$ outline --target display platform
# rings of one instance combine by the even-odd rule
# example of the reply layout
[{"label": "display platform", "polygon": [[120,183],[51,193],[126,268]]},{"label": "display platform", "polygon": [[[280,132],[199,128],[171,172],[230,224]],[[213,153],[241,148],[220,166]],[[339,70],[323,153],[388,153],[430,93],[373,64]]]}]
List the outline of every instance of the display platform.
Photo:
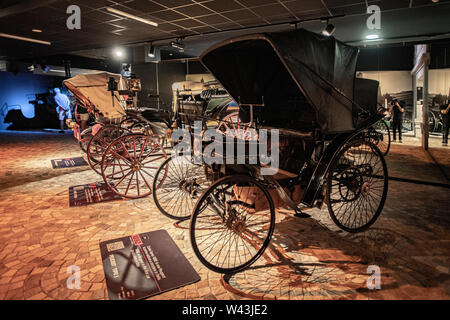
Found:
[{"label": "display platform", "polygon": [[104,182],[98,182],[84,185],[73,186],[69,187],[69,207],[81,206],[85,206],[91,204],[104,202],[118,200],[122,200],[123,198],[112,191],[107,186]]},{"label": "display platform", "polygon": [[82,157],[75,157],[73,158],[55,159],[51,161],[53,168],[54,169],[67,168],[81,166],[87,166],[88,164],[84,158]]},{"label": "display platform", "polygon": [[169,235],[165,229],[151,232],[139,234],[101,242],[100,247],[109,299],[114,300],[133,300],[145,298],[199,281],[200,277]]}]

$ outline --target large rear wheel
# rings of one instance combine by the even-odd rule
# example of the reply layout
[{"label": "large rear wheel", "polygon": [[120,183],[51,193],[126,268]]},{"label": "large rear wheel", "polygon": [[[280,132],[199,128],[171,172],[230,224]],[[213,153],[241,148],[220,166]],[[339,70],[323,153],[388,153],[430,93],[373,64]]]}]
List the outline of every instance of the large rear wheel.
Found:
[{"label": "large rear wheel", "polygon": [[101,171],[104,181],[111,190],[120,196],[127,198],[141,198],[152,194],[152,182],[161,161],[167,158],[164,149],[152,137],[141,134],[127,134],[113,141],[106,149],[103,155],[101,166]]},{"label": "large rear wheel", "polygon": [[387,194],[388,186],[388,175],[386,163],[382,154],[378,147],[371,142],[364,139],[360,139],[351,141],[343,146],[333,160],[329,168],[327,180],[327,203],[330,215],[332,219],[338,227],[348,232],[354,233],[363,231],[369,228],[376,220],[383,209]]}]

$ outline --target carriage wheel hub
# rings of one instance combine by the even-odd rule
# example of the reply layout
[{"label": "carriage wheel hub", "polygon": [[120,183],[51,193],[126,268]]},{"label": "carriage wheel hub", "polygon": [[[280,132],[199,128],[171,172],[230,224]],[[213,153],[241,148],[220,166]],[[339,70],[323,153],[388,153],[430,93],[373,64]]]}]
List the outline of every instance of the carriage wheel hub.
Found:
[{"label": "carriage wheel hub", "polygon": [[237,216],[236,211],[232,209],[229,213],[229,218],[228,218],[226,223],[227,227],[237,234],[240,234],[245,231],[246,227],[247,227],[246,224],[245,220]]},{"label": "carriage wheel hub", "polygon": [[370,193],[370,186],[368,182],[364,182],[361,187],[361,193],[366,196],[367,195]]},{"label": "carriage wheel hub", "polygon": [[240,234],[246,229],[246,222],[241,219],[236,219],[238,220],[233,221],[232,225],[232,229],[235,233]]},{"label": "carriage wheel hub", "polygon": [[195,179],[191,179],[187,180],[182,180],[179,185],[179,189],[191,195],[192,196],[196,196],[196,193],[198,185]]},{"label": "carriage wheel hub", "polygon": [[134,171],[135,172],[140,170],[142,166],[139,162],[133,162],[131,166],[132,171]]}]

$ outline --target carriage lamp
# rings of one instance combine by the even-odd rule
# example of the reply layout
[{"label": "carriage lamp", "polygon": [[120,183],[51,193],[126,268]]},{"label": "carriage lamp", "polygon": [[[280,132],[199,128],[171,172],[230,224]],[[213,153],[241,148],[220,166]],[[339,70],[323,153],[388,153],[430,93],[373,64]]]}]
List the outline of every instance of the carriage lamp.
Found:
[{"label": "carriage lamp", "polygon": [[130,91],[141,91],[141,79],[131,78],[127,80],[127,86]]}]

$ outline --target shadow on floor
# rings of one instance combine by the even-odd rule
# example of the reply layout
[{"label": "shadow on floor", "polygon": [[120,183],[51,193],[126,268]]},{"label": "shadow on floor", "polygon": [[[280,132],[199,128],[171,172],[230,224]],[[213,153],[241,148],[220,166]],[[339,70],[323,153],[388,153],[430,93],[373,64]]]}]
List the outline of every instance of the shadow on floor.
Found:
[{"label": "shadow on floor", "polygon": [[[224,287],[233,293],[246,298],[260,299],[390,299],[394,295],[398,298],[428,298],[426,288],[436,288],[445,280],[449,279],[448,274],[441,273],[431,266],[414,259],[414,241],[399,233],[386,228],[372,228],[365,232],[357,234],[338,233],[330,230],[313,219],[299,219],[288,217],[276,225],[274,237],[270,246],[259,260],[247,270],[231,275],[225,275],[222,280]],[[378,265],[381,270],[381,290],[368,290],[366,282],[370,275],[367,271],[368,265]],[[405,285],[418,287],[423,290],[411,292],[409,296],[400,289]]]}]

